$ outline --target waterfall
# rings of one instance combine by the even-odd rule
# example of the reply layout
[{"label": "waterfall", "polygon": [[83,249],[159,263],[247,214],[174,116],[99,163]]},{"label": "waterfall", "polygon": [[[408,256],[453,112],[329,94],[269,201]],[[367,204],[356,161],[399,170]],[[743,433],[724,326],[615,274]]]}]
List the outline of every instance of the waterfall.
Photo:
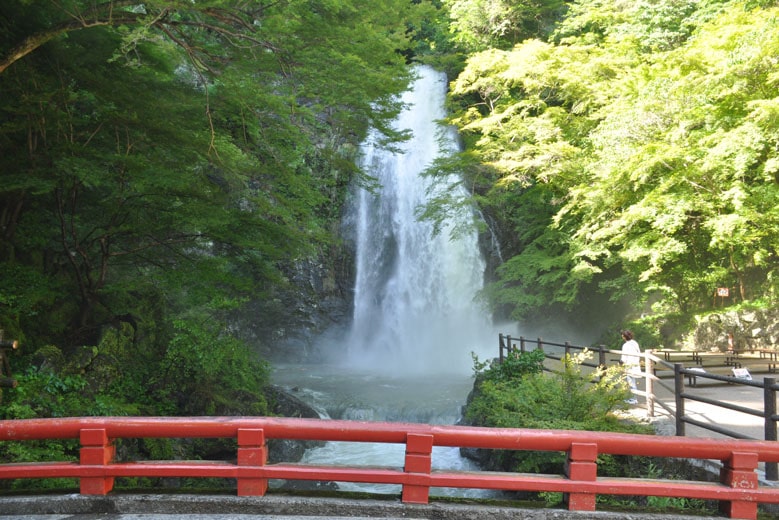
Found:
[{"label": "waterfall", "polygon": [[[356,227],[356,275],[353,322],[348,341],[348,363],[353,366],[393,374],[426,374],[469,371],[473,366],[471,352],[483,352],[485,342],[492,343],[491,330],[486,310],[474,299],[482,286],[485,263],[479,250],[477,232],[473,223],[475,212],[466,210],[458,217],[464,226],[450,221],[435,235],[432,223],[417,219],[419,209],[430,199],[443,192],[457,198],[467,196],[456,175],[443,180],[427,178],[420,175],[437,157],[457,151],[456,133],[438,122],[445,116],[444,105],[446,90],[445,75],[423,65],[416,69],[417,78],[402,100],[408,106],[395,121],[396,130],[410,130],[413,136],[393,151],[378,146],[374,135],[362,146],[362,168],[378,181],[379,187],[372,191],[361,189],[355,198],[352,218]],[[456,224],[459,233],[450,233]]]},{"label": "waterfall", "polygon": [[[457,177],[433,180],[420,175],[437,158],[457,150],[456,133],[437,122],[443,118],[446,89],[445,76],[427,67],[416,68],[418,78],[402,100],[408,105],[394,124],[398,130],[409,130],[413,136],[393,151],[377,146],[378,135],[367,140],[362,147],[362,168],[377,180],[377,189],[356,191],[349,217],[356,234],[356,275],[353,322],[346,341],[347,354],[343,360],[344,342],[332,340],[333,364],[274,366],[274,381],[318,409],[323,418],[451,424],[457,421],[472,385],[473,351],[483,360],[497,355],[497,335],[484,308],[474,298],[482,287],[485,264],[479,250],[474,211],[464,210],[462,215],[454,215],[436,235],[431,223],[417,219],[417,212],[430,198],[442,193],[455,197],[467,197]],[[322,447],[308,450],[302,462],[309,464],[341,464],[353,461],[364,465],[402,467],[405,447],[396,444],[331,442]],[[436,447],[432,454],[433,468],[455,470],[475,469],[473,463],[460,457],[458,448]],[[339,489],[397,493],[399,486],[338,483]],[[452,489],[435,489],[432,493],[459,496],[485,496],[485,491],[465,492]]]}]

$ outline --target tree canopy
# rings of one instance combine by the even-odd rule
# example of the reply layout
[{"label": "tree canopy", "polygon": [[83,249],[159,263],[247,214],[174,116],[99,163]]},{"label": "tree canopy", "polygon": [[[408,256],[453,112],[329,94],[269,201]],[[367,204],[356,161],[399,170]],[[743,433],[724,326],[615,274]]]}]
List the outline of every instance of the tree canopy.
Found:
[{"label": "tree canopy", "polygon": [[353,0],[258,0],[152,1],[10,0],[0,5],[0,274],[0,328],[25,342],[29,352],[53,344],[71,355],[84,345],[98,345],[107,328],[128,324],[133,333],[120,335],[125,348],[150,367],[178,366],[178,373],[195,358],[214,361],[199,368],[201,378],[221,364],[205,352],[231,344],[225,314],[250,298],[268,295],[286,282],[283,267],[315,254],[334,240],[330,228],[339,216],[346,186],[358,173],[354,160],[355,147],[370,126],[383,131],[388,139],[399,138],[388,125],[400,108],[396,95],[406,89],[410,76],[405,57],[426,5],[408,0],[379,0],[368,9]]},{"label": "tree canopy", "polygon": [[[710,308],[716,287],[730,288],[738,301],[776,301],[778,284],[779,106],[777,6],[769,0],[636,1],[377,0],[368,7],[356,0],[105,0],[8,0],[0,6],[0,329],[25,341],[36,368],[58,366],[77,375],[122,364],[124,386],[94,388],[153,406],[167,399],[178,410],[193,410],[195,396],[211,387],[208,401],[233,411],[245,387],[262,385],[264,370],[236,339],[227,316],[253,298],[269,317],[289,311],[276,296],[298,264],[322,256],[338,242],[337,225],[350,182],[367,180],[356,165],[357,146],[371,126],[391,141],[403,138],[389,124],[401,108],[398,95],[411,80],[410,60],[432,60],[452,73],[449,121],[461,131],[463,153],[435,164],[430,173],[458,171],[500,241],[502,254],[486,293],[494,305],[519,320],[567,308],[586,317],[608,299],[646,313],[681,313]],[[471,202],[440,197],[423,215],[442,220],[454,206]],[[222,371],[231,371],[232,379],[221,385]]]},{"label": "tree canopy", "polygon": [[488,49],[472,55],[452,87],[453,121],[464,135],[467,151],[459,165],[468,173],[479,202],[497,217],[509,253],[489,291],[495,304],[508,304],[518,319],[557,305],[581,309],[592,291],[606,292],[613,301],[631,300],[639,310],[665,313],[710,309],[717,287],[730,288],[738,301],[777,298],[777,199],[779,195],[777,113],[779,94],[775,58],[779,49],[776,8],[772,2],[607,2],[580,0],[573,3],[548,40],[529,39],[509,49]]}]

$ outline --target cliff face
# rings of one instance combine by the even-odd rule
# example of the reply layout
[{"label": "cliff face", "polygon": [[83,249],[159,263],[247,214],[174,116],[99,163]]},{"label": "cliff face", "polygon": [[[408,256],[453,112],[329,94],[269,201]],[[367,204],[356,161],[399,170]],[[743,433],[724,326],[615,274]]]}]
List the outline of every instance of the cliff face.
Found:
[{"label": "cliff face", "polygon": [[287,283],[280,284],[257,296],[233,316],[231,332],[253,346],[261,357],[272,362],[317,362],[321,360],[322,337],[329,334],[337,337],[350,323],[353,300],[354,267],[353,252],[347,242],[340,246],[321,252],[318,257],[300,260],[283,268]]},{"label": "cliff face", "polygon": [[779,308],[768,310],[748,310],[732,311],[710,314],[698,319],[696,328],[688,334],[684,342],[684,347],[693,350],[713,350],[726,351],[729,347],[729,334],[733,339],[733,346],[736,350],[753,349],[779,348]]}]

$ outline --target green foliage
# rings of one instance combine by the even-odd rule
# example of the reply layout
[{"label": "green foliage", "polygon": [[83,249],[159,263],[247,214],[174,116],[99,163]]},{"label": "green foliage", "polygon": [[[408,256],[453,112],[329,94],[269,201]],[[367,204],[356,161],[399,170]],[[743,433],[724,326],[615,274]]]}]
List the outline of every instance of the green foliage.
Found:
[{"label": "green foliage", "polygon": [[535,37],[542,37],[550,33],[556,20],[566,10],[566,2],[559,0],[539,0],[520,2],[513,2],[506,0],[444,0],[443,4],[448,7],[451,17],[450,28],[454,36],[455,41],[470,51],[476,51],[491,47],[500,48],[508,48],[528,38]]},{"label": "green foliage", "polygon": [[[521,354],[515,358],[522,369],[514,371],[512,377],[501,373],[499,366],[493,366],[483,372],[483,377],[478,380],[475,395],[466,407],[465,416],[469,423],[483,426],[515,428],[568,429],[576,430],[646,432],[642,427],[620,421],[613,412],[625,408],[624,400],[630,395],[621,367],[600,368],[591,373],[584,372],[582,363],[592,355],[586,351],[574,356],[565,356],[561,362],[560,370],[548,373],[540,372],[537,357],[543,358],[543,352],[537,350]],[[561,472],[565,454],[538,452],[503,452],[499,456],[503,467],[510,471],[531,472]],[[602,457],[600,463],[604,468],[613,462],[608,457]],[[527,359],[519,364],[522,357]]]},{"label": "green foliage", "polygon": [[268,413],[268,405],[258,391],[267,384],[269,368],[265,362],[256,360],[248,349],[234,338],[220,334],[219,330],[206,324],[197,324],[190,321],[179,321],[175,324],[176,330],[169,343],[160,364],[161,372],[152,376],[162,393],[159,397],[165,402],[176,405],[170,413],[189,415],[195,414],[218,415],[263,415]]},{"label": "green foliage", "polygon": [[544,352],[540,350],[521,352],[515,350],[505,356],[503,363],[500,363],[494,360],[490,363],[479,361],[477,356],[472,353],[474,364],[474,373],[479,377],[486,381],[499,382],[508,382],[521,379],[525,375],[541,373],[543,370],[543,365],[545,358]]},{"label": "green foliage", "polygon": [[[46,440],[48,441],[26,441],[22,442],[10,441],[3,442],[0,446],[0,461],[33,461],[46,462],[50,461],[63,462],[77,462],[79,458],[78,440],[66,441]],[[0,481],[0,489],[20,490],[73,489],[78,489],[78,479],[58,478],[50,478],[46,479],[28,479],[4,480]]]},{"label": "green foliage", "polygon": [[[14,369],[27,372],[18,391],[5,392],[3,413],[14,418],[69,414],[186,413],[268,413],[260,392],[267,381],[267,366],[231,332],[231,315],[253,299],[263,300],[288,288],[287,271],[335,247],[337,224],[348,185],[361,174],[355,165],[356,145],[373,126],[391,142],[402,136],[388,125],[401,108],[397,95],[406,88],[411,74],[406,62],[417,29],[436,12],[428,1],[379,0],[368,9],[355,0],[266,2],[150,0],[140,9],[111,2],[11,0],[0,5],[0,225],[0,327],[22,339],[25,351]],[[43,393],[50,405],[34,397],[47,377],[58,393]]]},{"label": "green foliage", "polygon": [[509,50],[490,49],[472,55],[451,89],[452,122],[462,131],[466,147],[460,169],[474,190],[474,199],[493,221],[506,259],[486,292],[496,309],[507,308],[513,318],[522,319],[560,308],[578,312],[588,305],[591,291],[599,291],[623,306],[624,315],[636,310],[674,316],[709,309],[715,287],[730,287],[738,300],[776,300],[776,246],[777,218],[776,99],[779,94],[773,59],[779,48],[776,5],[715,0],[704,2],[597,2],[585,0],[574,2],[550,42],[529,39]]}]

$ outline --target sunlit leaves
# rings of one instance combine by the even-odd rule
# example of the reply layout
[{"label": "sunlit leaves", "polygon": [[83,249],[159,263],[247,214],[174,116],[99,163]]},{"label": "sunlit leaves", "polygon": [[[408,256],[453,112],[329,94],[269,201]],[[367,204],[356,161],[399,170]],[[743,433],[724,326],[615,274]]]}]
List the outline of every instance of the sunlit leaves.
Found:
[{"label": "sunlit leaves", "polygon": [[501,193],[502,207],[510,200],[520,209],[539,183],[548,183],[554,208],[529,235],[519,211],[501,213],[517,231],[516,254],[500,271],[503,291],[493,287],[493,293],[503,304],[513,299],[518,316],[544,301],[576,304],[581,280],[596,280],[603,288],[620,295],[634,290],[677,309],[708,305],[713,286],[737,287],[740,297],[759,297],[764,293],[760,280],[774,276],[779,259],[775,237],[777,232],[776,205],[779,158],[777,59],[779,48],[776,8],[751,9],[738,2],[599,2],[577,1],[557,33],[558,45],[529,40],[511,51],[487,51],[473,56],[452,90],[461,103],[469,102],[455,120],[468,135],[468,142],[499,175],[493,186],[514,191]]},{"label": "sunlit leaves", "polygon": [[556,19],[565,11],[566,2],[559,0],[528,0],[521,2],[505,0],[444,0],[444,4],[449,8],[451,19],[450,27],[455,40],[470,51],[478,51],[489,47],[507,48],[528,38],[544,36],[550,32]]}]

